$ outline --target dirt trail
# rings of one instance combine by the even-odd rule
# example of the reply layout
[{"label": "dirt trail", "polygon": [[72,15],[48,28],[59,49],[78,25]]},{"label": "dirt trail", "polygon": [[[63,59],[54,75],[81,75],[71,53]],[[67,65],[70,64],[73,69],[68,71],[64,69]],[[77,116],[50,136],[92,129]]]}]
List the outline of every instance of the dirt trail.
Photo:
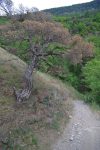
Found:
[{"label": "dirt trail", "polygon": [[75,101],[74,104],[74,110],[72,118],[64,131],[63,135],[61,136],[60,137],[56,144],[54,145],[52,149],[55,150],[100,150],[100,118],[97,117],[85,103],[81,101]]}]

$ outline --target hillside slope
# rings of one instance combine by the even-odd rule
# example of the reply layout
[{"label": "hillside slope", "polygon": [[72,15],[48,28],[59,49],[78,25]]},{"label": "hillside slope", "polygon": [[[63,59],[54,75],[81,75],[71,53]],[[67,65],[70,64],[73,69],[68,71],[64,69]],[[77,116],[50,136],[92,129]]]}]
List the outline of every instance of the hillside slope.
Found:
[{"label": "hillside slope", "polygon": [[100,1],[99,0],[95,0],[90,2],[79,4],[74,4],[76,5],[62,7],[54,8],[44,10],[44,12],[46,12],[50,13],[54,15],[65,15],[69,13],[76,13],[86,11],[96,10],[100,10]]},{"label": "hillside slope", "polygon": [[[25,102],[21,104],[16,103],[13,93],[12,87],[15,86],[19,88],[24,84],[22,80],[22,77],[26,67],[26,64],[17,57],[0,48],[0,149],[15,150],[32,150],[41,150],[45,149],[48,150],[50,149],[50,145],[58,135],[59,131],[61,131],[69,117],[71,108],[72,108],[71,102],[72,96],[71,96],[74,91],[70,86],[67,88],[60,82],[45,74],[41,73],[38,72],[34,73],[33,80],[33,84],[34,86],[30,100]],[[62,128],[60,128],[61,126],[62,124]]]}]

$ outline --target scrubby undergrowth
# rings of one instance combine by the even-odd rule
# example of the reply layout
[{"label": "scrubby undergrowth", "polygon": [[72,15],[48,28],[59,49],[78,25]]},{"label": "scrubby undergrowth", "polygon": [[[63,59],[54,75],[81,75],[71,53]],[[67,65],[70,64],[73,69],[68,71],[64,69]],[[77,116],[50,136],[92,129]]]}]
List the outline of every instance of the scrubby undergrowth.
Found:
[{"label": "scrubby undergrowth", "polygon": [[74,95],[71,94],[74,93],[74,89],[72,89],[69,85],[67,88],[59,81],[58,81],[47,75],[39,72],[35,72],[33,78],[33,86],[34,86],[30,100],[19,104],[15,101],[15,99],[13,95],[13,88],[11,88],[15,85],[18,89],[19,88],[25,83],[22,82],[22,78],[26,67],[26,64],[17,57],[7,52],[3,49],[0,48],[0,147],[1,149],[14,150],[36,150],[40,150],[44,149],[49,150],[51,144],[58,135],[59,131],[63,131],[62,130],[71,112],[72,104],[71,105],[71,100]]}]

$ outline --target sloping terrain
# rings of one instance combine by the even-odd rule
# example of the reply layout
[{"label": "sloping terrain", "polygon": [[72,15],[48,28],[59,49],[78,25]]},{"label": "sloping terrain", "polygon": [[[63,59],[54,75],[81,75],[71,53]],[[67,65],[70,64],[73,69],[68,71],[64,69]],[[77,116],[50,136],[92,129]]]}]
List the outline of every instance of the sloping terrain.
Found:
[{"label": "sloping terrain", "polygon": [[77,13],[87,11],[100,10],[100,0],[96,0],[89,2],[80,4],[76,4],[71,6],[67,6],[55,8],[47,9],[43,11],[46,12],[50,13],[54,15],[65,15],[69,13]]},{"label": "sloping terrain", "polygon": [[70,114],[70,111],[72,107],[71,101],[72,97],[72,93],[74,93],[74,89],[72,89],[69,85],[67,88],[59,81],[58,81],[47,75],[39,72],[34,72],[33,81],[33,89],[31,98],[27,101],[20,104],[15,101],[15,98],[13,94],[13,86],[15,86],[20,89],[23,84],[24,84],[22,79],[26,66],[26,64],[17,57],[0,48],[0,150],[6,149],[9,150],[44,150],[49,150],[51,145],[51,143],[53,143],[55,138],[59,135],[59,131],[63,131],[62,130]]}]

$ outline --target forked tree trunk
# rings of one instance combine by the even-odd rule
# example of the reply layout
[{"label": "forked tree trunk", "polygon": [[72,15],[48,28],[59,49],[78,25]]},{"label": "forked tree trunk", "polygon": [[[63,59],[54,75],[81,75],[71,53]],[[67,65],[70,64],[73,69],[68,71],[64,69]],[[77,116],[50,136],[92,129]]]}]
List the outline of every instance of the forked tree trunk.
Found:
[{"label": "forked tree trunk", "polygon": [[61,55],[61,53],[57,53],[50,51],[46,53],[43,52],[41,47],[39,46],[41,45],[35,44],[37,45],[33,45],[31,39],[30,42],[30,51],[32,52],[33,58],[32,56],[32,60],[30,64],[30,66],[29,64],[25,72],[24,79],[25,87],[24,85],[23,89],[16,90],[15,86],[13,89],[14,89],[14,94],[16,98],[17,102],[21,102],[29,99],[30,96],[32,91],[32,76],[33,72],[33,70],[34,72],[37,67],[39,59],[44,59],[42,58],[46,57],[50,55],[52,56],[55,55],[59,55],[57,56]]},{"label": "forked tree trunk", "polygon": [[22,88],[24,89],[16,90],[15,86],[13,89],[14,89],[14,94],[16,98],[17,102],[21,102],[26,100],[29,99],[30,95],[31,95],[33,83],[32,82],[32,75],[34,70],[35,70],[38,59],[39,58],[35,55],[33,58],[31,64],[30,62],[30,66],[29,64],[25,72],[24,79],[25,86]]}]

